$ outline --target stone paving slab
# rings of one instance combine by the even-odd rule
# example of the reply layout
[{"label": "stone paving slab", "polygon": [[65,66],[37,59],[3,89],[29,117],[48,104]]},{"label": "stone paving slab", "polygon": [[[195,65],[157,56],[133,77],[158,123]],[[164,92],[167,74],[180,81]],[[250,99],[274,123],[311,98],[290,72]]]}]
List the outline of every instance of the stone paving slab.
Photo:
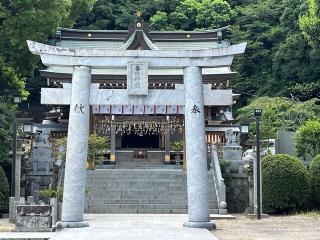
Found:
[{"label": "stone paving slab", "polygon": [[186,214],[85,214],[85,220],[89,222],[90,227],[77,229],[67,229],[57,232],[33,233],[14,233],[12,232],[0,233],[0,240],[14,239],[25,240],[72,240],[70,239],[84,240],[147,240],[218,240],[212,233],[205,229],[198,229],[184,228],[183,223],[188,219]]},{"label": "stone paving slab", "polygon": [[135,215],[127,214],[88,214],[84,217],[89,223],[91,227],[78,229],[65,229],[61,232],[57,232],[50,240],[68,240],[72,239],[83,240],[102,240],[100,239],[109,240],[178,240],[218,240],[215,236],[206,229],[198,229],[184,228],[183,224],[187,219],[187,215],[181,214],[182,215],[163,214],[159,215],[155,214],[133,214]]},{"label": "stone paving slab", "polygon": [[57,233],[49,232],[32,232],[28,233],[24,232],[7,232],[3,233],[0,233],[0,240],[28,240],[45,240],[49,239],[55,235]]}]

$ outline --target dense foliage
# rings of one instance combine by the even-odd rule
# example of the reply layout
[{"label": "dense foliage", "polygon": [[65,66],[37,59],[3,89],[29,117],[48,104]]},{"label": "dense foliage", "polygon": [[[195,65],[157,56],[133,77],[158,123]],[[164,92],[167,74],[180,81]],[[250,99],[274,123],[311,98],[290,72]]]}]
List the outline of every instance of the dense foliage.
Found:
[{"label": "dense foliage", "polygon": [[320,117],[320,106],[317,105],[318,100],[314,99],[304,102],[299,102],[292,100],[288,98],[277,97],[273,98],[267,97],[261,97],[254,100],[248,105],[244,107],[239,110],[238,120],[243,121],[250,121],[250,132],[255,133],[255,123],[253,115],[254,110],[258,108],[264,109],[261,120],[261,131],[262,139],[271,139],[276,137],[276,134],[279,129],[290,130],[297,130],[298,127],[309,119],[315,119]]},{"label": "dense foliage", "polygon": [[320,154],[320,120],[308,120],[307,122],[300,127],[299,127],[295,136],[296,146],[298,156],[302,157],[306,159],[306,158],[311,156],[313,158]]},{"label": "dense foliage", "polygon": [[8,212],[8,208],[9,190],[9,185],[3,169],[0,165],[0,213],[6,213]]},{"label": "dense foliage", "polygon": [[149,22],[152,30],[182,30],[211,29],[231,25],[230,36],[228,37],[232,43],[243,42],[248,42],[248,46],[245,54],[234,66],[239,73],[233,84],[235,90],[243,94],[240,102],[244,105],[251,96],[285,96],[289,97],[293,94],[301,100],[307,100],[319,96],[318,91],[312,91],[313,87],[320,85],[320,52],[315,50],[315,46],[319,46],[319,0],[264,0],[180,0],[158,0],[154,1],[142,0],[123,0],[117,1],[97,0],[92,12],[81,15],[74,27],[90,29],[126,29],[134,18],[137,11],[141,10],[143,19]]},{"label": "dense foliage", "polygon": [[[243,1],[244,5],[236,6],[236,16],[232,25],[231,33],[233,42],[248,41],[248,46],[244,58],[242,58],[236,63],[235,67],[239,71],[239,75],[234,82],[234,88],[243,94],[242,100],[255,95],[282,96],[291,96],[292,92],[291,87],[295,89],[294,95],[302,95],[295,86],[300,83],[305,85],[319,83],[320,63],[319,53],[314,52],[305,39],[299,27],[299,15],[305,12],[307,8],[305,2],[298,0],[270,0],[264,1]],[[311,99],[317,95],[303,95],[304,100]]]},{"label": "dense foliage", "polygon": [[300,160],[288,155],[280,154],[278,155],[271,155],[263,158],[262,165],[262,176],[263,206],[264,212],[277,213],[290,212],[288,211],[303,209],[307,207],[310,195],[310,179],[307,171]]},{"label": "dense foliage", "polygon": [[320,155],[318,155],[318,156],[314,158],[311,164],[310,168],[311,186],[311,194],[313,202],[315,206],[315,207],[319,208],[320,204]]},{"label": "dense foliage", "polygon": [[[13,96],[20,95],[25,101],[30,93],[29,101],[40,94],[39,86],[44,82],[39,82],[38,73],[34,71],[39,68],[39,59],[29,52],[26,41],[28,39],[41,42],[47,42],[48,38],[52,37],[58,26],[71,27],[78,16],[82,13],[91,9],[94,0],[2,0],[0,4],[0,106],[0,165],[7,164],[10,147],[10,127],[13,121],[12,120],[17,110],[17,106],[13,105]],[[36,102],[40,102],[38,98]]]},{"label": "dense foliage", "polygon": [[304,15],[300,17],[300,26],[303,31],[303,33],[306,37],[311,45],[316,49],[320,49],[320,37],[319,39],[320,33],[320,13],[319,0],[308,0],[309,6],[308,12]]}]

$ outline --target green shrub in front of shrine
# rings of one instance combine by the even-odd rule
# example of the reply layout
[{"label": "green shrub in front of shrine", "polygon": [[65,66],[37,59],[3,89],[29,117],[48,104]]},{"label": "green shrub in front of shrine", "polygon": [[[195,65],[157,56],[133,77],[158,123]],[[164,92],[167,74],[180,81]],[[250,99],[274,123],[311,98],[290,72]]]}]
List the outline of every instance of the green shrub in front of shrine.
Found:
[{"label": "green shrub in front of shrine", "polygon": [[2,167],[0,165],[0,214],[9,212],[8,211],[9,203],[9,186],[8,181],[5,175],[5,173]]},{"label": "green shrub in front of shrine", "polygon": [[320,155],[317,155],[312,161],[310,168],[311,187],[311,191],[312,201],[314,205],[314,207],[320,208],[319,205],[320,207]]},{"label": "green shrub in front of shrine", "polygon": [[308,172],[301,161],[298,158],[283,154],[276,155],[269,155],[262,159],[262,173],[263,211],[266,213],[287,213],[291,211],[302,210],[308,208],[310,197],[310,178]]}]

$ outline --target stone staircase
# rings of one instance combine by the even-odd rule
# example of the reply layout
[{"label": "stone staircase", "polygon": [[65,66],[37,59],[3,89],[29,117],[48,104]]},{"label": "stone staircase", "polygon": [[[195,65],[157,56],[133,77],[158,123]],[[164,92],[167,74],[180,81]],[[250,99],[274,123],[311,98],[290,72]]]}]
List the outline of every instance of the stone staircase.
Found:
[{"label": "stone staircase", "polygon": [[[186,174],[180,169],[168,169],[163,166],[163,168],[139,169],[99,169],[87,172],[86,194],[85,213],[148,213],[161,214],[174,213],[178,214],[183,213],[187,213],[187,191]],[[208,171],[210,199],[210,203],[211,213],[218,213],[218,209],[212,174]]]}]

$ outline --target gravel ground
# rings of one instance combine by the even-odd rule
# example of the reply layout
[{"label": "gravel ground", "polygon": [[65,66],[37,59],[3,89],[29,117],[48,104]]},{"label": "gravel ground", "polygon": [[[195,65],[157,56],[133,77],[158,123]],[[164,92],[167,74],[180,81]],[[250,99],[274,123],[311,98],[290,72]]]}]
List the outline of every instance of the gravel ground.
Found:
[{"label": "gravel ground", "polygon": [[14,224],[9,223],[9,220],[8,219],[4,219],[0,218],[0,232],[10,232],[12,228],[13,229],[14,228]]},{"label": "gravel ground", "polygon": [[315,213],[311,213],[288,216],[273,216],[260,220],[256,220],[248,219],[246,215],[235,215],[236,219],[232,220],[216,220],[217,229],[213,233],[217,236],[219,240],[290,240],[320,240],[320,213]]}]

